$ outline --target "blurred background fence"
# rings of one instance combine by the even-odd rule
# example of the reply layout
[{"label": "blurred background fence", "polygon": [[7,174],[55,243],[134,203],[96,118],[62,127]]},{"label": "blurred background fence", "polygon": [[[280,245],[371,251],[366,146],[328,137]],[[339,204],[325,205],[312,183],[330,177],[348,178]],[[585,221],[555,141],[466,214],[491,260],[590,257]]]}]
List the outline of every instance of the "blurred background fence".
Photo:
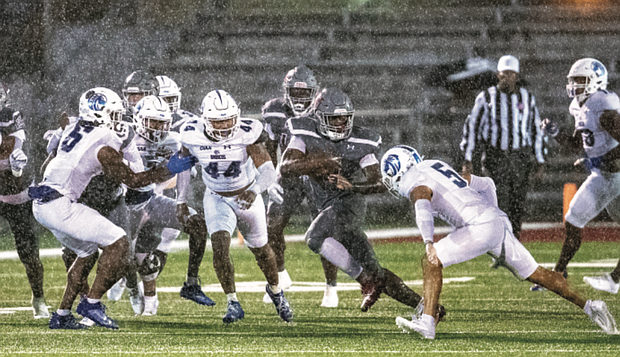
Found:
[{"label": "blurred background fence", "polygon": [[[13,107],[23,112],[27,120],[31,163],[39,166],[45,155],[44,131],[57,127],[57,117],[62,110],[75,115],[80,94],[91,87],[106,86],[120,93],[125,76],[138,68],[170,76],[183,88],[182,108],[196,113],[205,94],[215,88],[227,90],[240,102],[243,114],[257,118],[265,101],[280,95],[280,85],[286,72],[301,62],[312,68],[321,86],[336,86],[348,93],[355,106],[357,123],[377,130],[383,136],[383,152],[398,142],[412,145],[429,158],[440,158],[460,169],[461,157],[458,147],[463,123],[478,92],[494,83],[495,60],[507,53],[520,58],[522,76],[536,98],[542,116],[557,120],[569,129],[573,124],[568,111],[569,99],[565,93],[566,75],[573,62],[586,56],[600,59],[610,71],[610,89],[617,90],[620,32],[620,6],[611,0],[568,0],[396,1],[350,0],[301,2],[290,0],[116,0],[95,2],[80,0],[2,0],[0,8],[0,79],[10,87]],[[579,183],[586,177],[582,168],[571,165],[578,156],[563,151],[550,141],[547,170],[543,183],[528,193],[526,221],[560,221],[562,217],[562,186],[566,181]],[[411,215],[407,203],[395,201],[386,195],[370,196],[368,222],[374,225],[391,224]],[[195,197],[194,206],[201,206],[201,199]]]}]

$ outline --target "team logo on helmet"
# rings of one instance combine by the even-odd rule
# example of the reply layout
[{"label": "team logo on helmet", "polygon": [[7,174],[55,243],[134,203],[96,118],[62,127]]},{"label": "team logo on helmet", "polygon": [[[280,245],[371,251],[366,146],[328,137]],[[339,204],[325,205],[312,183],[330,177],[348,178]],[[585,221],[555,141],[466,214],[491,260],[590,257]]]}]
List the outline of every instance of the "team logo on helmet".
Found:
[{"label": "team logo on helmet", "polygon": [[401,167],[401,163],[397,154],[390,154],[386,159],[384,165],[383,171],[389,176],[392,177],[396,175],[400,171]]},{"label": "team logo on helmet", "polygon": [[88,107],[92,110],[96,111],[100,111],[104,109],[104,108],[107,103],[107,98],[104,94],[100,93],[93,93],[88,100]]},{"label": "team logo on helmet", "polygon": [[592,64],[592,69],[595,74],[599,77],[603,76],[604,75],[606,71],[605,67],[601,63],[597,61],[593,61]]}]

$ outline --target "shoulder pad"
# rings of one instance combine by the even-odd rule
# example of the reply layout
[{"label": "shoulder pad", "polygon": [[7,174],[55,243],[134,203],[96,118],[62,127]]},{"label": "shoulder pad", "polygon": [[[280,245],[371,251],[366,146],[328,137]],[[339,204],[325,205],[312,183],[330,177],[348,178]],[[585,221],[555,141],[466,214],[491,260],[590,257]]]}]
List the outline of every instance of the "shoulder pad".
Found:
[{"label": "shoulder pad", "polygon": [[605,90],[599,90],[590,96],[586,102],[586,105],[592,110],[598,111],[609,110],[616,110],[620,109],[620,100],[617,94],[611,91]]},{"label": "shoulder pad", "polygon": [[289,113],[288,107],[285,103],[283,98],[277,98],[266,102],[261,111],[262,119],[268,122],[270,118],[286,119],[294,115],[290,111]]},{"label": "shoulder pad", "polygon": [[239,120],[240,122],[238,134],[242,139],[243,143],[252,144],[259,140],[263,132],[263,124],[259,120],[248,118],[240,118]]},{"label": "shoulder pad", "polygon": [[376,148],[380,147],[382,143],[382,139],[380,135],[376,132],[363,127],[355,126],[354,124],[351,136],[345,141],[356,142],[363,144],[372,146]]},{"label": "shoulder pad", "polygon": [[304,116],[292,118],[288,120],[287,125],[292,135],[301,135],[314,136],[318,137],[319,135],[317,132],[316,121],[305,115]]}]

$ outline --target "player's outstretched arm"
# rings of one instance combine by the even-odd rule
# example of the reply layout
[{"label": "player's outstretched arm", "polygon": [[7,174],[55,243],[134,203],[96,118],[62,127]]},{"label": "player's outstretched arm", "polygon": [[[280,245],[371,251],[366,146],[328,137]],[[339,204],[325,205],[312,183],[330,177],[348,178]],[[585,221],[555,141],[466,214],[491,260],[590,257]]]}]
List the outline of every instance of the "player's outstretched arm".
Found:
[{"label": "player's outstretched arm", "polygon": [[133,172],[128,166],[123,163],[123,155],[107,145],[99,150],[97,156],[101,164],[102,164],[104,173],[118,181],[123,183],[132,188],[138,188],[146,186],[152,183],[162,182],[167,180],[173,175],[165,165],[151,170],[138,173]]},{"label": "player's outstretched arm", "polygon": [[275,168],[268,152],[264,145],[261,143],[255,143],[246,147],[246,151],[248,155],[253,161],[259,173],[254,182],[247,190],[239,195],[236,200],[240,205],[242,209],[248,209],[253,203],[257,195],[261,194],[263,192],[271,185],[275,182],[276,178]]}]

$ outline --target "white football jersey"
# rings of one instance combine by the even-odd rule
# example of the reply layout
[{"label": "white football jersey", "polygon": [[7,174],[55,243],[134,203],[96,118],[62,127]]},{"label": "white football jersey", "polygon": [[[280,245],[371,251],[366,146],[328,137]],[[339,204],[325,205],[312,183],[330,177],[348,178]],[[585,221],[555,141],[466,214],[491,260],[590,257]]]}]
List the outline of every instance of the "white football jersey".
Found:
[{"label": "white football jersey", "polygon": [[237,190],[247,186],[255,181],[256,169],[252,160],[247,154],[246,147],[256,142],[262,133],[263,125],[257,120],[246,118],[240,118],[240,126],[233,137],[224,141],[218,142],[211,141],[205,134],[205,125],[203,119],[190,120],[181,128],[181,142],[199,161],[202,167],[202,177],[206,186],[213,191],[220,192],[228,192]]},{"label": "white football jersey", "polygon": [[56,157],[47,165],[41,184],[52,188],[72,200],[77,200],[93,177],[102,173],[103,168],[97,157],[99,150],[108,145],[118,152],[122,144],[121,140],[112,130],[101,127],[82,125],[78,122],[73,122],[66,127],[60,140]]},{"label": "white football jersey", "polygon": [[457,228],[467,225],[485,223],[505,214],[468,185],[467,181],[463,178],[449,165],[439,160],[424,160],[406,172],[400,181],[399,191],[402,196],[409,198],[411,191],[417,186],[427,186],[433,191],[431,206],[433,210],[433,215],[442,219]]},{"label": "white football jersey", "polygon": [[[137,167],[133,172],[142,172],[153,168],[175,153],[179,151],[181,147],[180,138],[180,134],[175,132],[169,132],[167,137],[160,143],[151,142],[140,135],[136,135],[133,141],[140,155],[142,165]],[[145,191],[154,189],[157,184],[152,184],[143,188],[139,189],[139,191]]]},{"label": "white football jersey", "polygon": [[574,116],[575,122],[575,129],[581,132],[583,145],[586,154],[589,158],[600,156],[606,153],[617,146],[618,142],[604,129],[600,126],[600,117],[604,110],[613,110],[618,111],[620,108],[620,99],[616,93],[606,90],[600,90],[589,96],[585,103],[581,106],[576,98],[572,101],[569,108],[570,114]]}]

